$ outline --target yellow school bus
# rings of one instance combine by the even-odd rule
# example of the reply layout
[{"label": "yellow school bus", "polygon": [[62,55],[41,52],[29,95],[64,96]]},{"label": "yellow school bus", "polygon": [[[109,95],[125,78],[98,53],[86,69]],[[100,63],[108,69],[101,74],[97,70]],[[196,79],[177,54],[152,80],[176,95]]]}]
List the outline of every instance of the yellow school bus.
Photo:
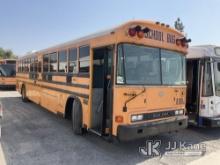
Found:
[{"label": "yellow school bus", "polygon": [[125,141],[162,133],[176,131],[187,127],[187,118],[185,114],[186,89],[185,72],[185,57],[187,50],[189,40],[186,39],[183,34],[171,28],[163,23],[137,20],[128,22],[118,27],[58,45],[24,56],[18,60],[17,75],[17,90],[21,93],[23,102],[29,100],[44,107],[54,113],[63,116],[64,118],[71,119],[74,133],[79,134],[89,131],[109,139],[116,138],[122,141]]},{"label": "yellow school bus", "polygon": [[0,62],[0,87],[1,89],[10,88],[15,88],[16,84],[16,77],[15,79],[16,73],[16,60],[14,59],[1,59]]}]

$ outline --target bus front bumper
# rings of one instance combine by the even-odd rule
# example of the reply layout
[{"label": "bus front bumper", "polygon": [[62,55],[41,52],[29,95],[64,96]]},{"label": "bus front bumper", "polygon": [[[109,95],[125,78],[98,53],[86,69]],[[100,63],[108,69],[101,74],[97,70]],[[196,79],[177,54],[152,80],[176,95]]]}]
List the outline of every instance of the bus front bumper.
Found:
[{"label": "bus front bumper", "polygon": [[166,119],[161,121],[157,121],[140,124],[130,125],[122,125],[118,126],[117,135],[119,140],[122,141],[128,141],[149,136],[156,135],[162,133],[173,132],[182,129],[186,128],[188,125],[188,117],[186,116],[180,116],[170,119]]},{"label": "bus front bumper", "polygon": [[15,89],[16,87],[17,86],[13,84],[13,85],[0,84],[0,88],[4,89],[8,88],[13,89],[11,88]]},{"label": "bus front bumper", "polygon": [[206,127],[220,127],[220,117],[208,117],[210,118],[206,117],[201,117],[202,119],[202,125]]}]

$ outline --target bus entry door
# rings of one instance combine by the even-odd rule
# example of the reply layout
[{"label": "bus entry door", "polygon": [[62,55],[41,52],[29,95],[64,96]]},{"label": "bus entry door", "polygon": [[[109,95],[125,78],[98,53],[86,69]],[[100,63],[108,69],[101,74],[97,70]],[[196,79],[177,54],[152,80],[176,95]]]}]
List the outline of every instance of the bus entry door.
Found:
[{"label": "bus entry door", "polygon": [[92,102],[92,131],[94,131],[100,135],[107,134],[106,130],[110,127],[111,112],[112,107],[111,103],[112,89],[112,82],[111,80],[112,66],[113,48],[114,47],[110,46],[108,47],[98,48],[93,50],[93,81]]}]

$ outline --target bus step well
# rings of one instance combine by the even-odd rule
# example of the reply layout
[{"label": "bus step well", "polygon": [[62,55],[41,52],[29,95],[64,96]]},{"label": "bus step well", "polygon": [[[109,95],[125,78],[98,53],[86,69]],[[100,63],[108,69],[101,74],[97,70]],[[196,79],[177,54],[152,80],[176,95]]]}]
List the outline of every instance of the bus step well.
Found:
[{"label": "bus step well", "polygon": [[90,128],[89,130],[88,128],[88,132],[94,133],[95,134],[99,136],[101,136],[103,135],[99,132],[95,130]]}]

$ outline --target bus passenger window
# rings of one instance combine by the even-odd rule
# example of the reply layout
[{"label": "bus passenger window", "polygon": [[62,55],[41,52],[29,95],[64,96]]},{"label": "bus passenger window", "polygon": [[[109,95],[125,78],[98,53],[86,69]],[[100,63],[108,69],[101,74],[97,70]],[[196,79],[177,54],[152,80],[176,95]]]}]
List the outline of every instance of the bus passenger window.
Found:
[{"label": "bus passenger window", "polygon": [[27,71],[25,72],[30,72],[30,68],[31,60],[30,58],[28,59],[27,60]]},{"label": "bus passenger window", "polygon": [[34,72],[34,58],[31,58],[30,68],[30,72]]},{"label": "bus passenger window", "polygon": [[26,72],[26,59],[24,59],[23,62],[23,72]]},{"label": "bus passenger window", "polygon": [[41,72],[41,61],[40,61],[37,63],[38,67],[37,65],[38,72]]},{"label": "bus passenger window", "polygon": [[37,72],[38,59],[35,57],[33,63],[33,72]]},{"label": "bus passenger window", "polygon": [[80,47],[79,52],[79,72],[82,73],[89,73],[89,68],[90,62],[89,58],[90,60],[89,55],[89,48],[90,50],[89,46],[82,46],[84,47]]},{"label": "bus passenger window", "polygon": [[43,72],[48,72],[49,70],[48,64],[49,62],[49,55],[47,54],[48,55],[44,55],[43,60]]},{"label": "bus passenger window", "polygon": [[213,94],[212,82],[211,71],[211,67],[210,62],[206,62],[205,64],[203,78],[203,90],[202,92],[203,96],[212,96]]},{"label": "bus passenger window", "polygon": [[27,72],[27,59],[24,59],[24,72]]},{"label": "bus passenger window", "polygon": [[72,73],[77,73],[77,49],[75,48],[73,48],[69,50],[69,72]]},{"label": "bus passenger window", "polygon": [[65,50],[61,51],[59,53],[59,61],[58,59],[59,65],[58,66],[59,68],[59,70],[58,68],[59,72],[65,72],[66,74],[67,70],[67,51]]},{"label": "bus passenger window", "polygon": [[50,72],[57,72],[57,67],[58,69],[57,64],[57,53],[51,53],[50,56]]},{"label": "bus passenger window", "polygon": [[24,66],[24,60],[22,60],[22,71],[23,73],[25,69]]},{"label": "bus passenger window", "polygon": [[29,72],[29,59],[25,59],[24,62],[24,72]]},{"label": "bus passenger window", "polygon": [[33,72],[33,63],[31,63],[30,66],[30,72]]}]

